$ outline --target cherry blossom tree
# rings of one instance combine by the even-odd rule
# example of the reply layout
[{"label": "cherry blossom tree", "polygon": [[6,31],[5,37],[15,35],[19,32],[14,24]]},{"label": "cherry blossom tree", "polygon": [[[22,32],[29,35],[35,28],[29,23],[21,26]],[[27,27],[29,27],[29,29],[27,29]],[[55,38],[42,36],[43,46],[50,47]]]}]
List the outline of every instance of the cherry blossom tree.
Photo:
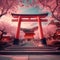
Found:
[{"label": "cherry blossom tree", "polygon": [[18,4],[18,1],[16,0],[0,0],[0,17],[8,13],[9,9],[11,13],[11,9],[12,10],[14,11]]},{"label": "cherry blossom tree", "polygon": [[42,5],[47,8],[49,8],[50,12],[51,10],[52,16],[53,17],[59,21],[60,21],[60,10],[59,12],[60,8],[60,0],[46,0],[42,1],[44,0],[39,0]]},{"label": "cherry blossom tree", "polygon": [[[45,38],[52,37],[56,31],[57,27],[57,26],[53,24],[49,24],[49,25],[43,27],[43,33]],[[36,39],[39,39],[39,34],[38,29],[34,32],[35,34],[34,38]]]}]

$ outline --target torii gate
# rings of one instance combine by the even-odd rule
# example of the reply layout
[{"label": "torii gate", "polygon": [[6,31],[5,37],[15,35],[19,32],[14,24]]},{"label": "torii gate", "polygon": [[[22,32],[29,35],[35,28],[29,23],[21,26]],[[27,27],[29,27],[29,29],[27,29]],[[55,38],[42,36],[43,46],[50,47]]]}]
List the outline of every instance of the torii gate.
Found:
[{"label": "torii gate", "polygon": [[12,14],[12,15],[14,18],[12,21],[18,22],[18,25],[16,34],[15,38],[18,40],[20,35],[19,31],[20,32],[21,21],[22,22],[38,22],[38,27],[40,40],[41,39],[45,36],[43,36],[43,32],[41,22],[46,22],[48,20],[44,19],[40,19],[43,18],[44,18],[49,14],[47,13],[43,14]]}]

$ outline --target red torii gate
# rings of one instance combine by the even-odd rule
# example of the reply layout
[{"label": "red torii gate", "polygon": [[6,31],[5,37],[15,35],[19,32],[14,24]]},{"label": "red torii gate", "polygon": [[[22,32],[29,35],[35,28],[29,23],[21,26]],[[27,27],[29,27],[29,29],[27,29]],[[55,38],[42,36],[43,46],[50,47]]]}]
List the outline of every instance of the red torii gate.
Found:
[{"label": "red torii gate", "polygon": [[43,14],[13,14],[11,15],[15,18],[11,21],[16,21],[17,22],[18,20],[18,25],[16,34],[15,38],[18,39],[19,39],[20,32],[19,34],[20,30],[21,22],[37,22],[38,21],[39,26],[38,24],[39,33],[40,35],[39,36],[41,40],[44,36],[43,37],[43,32],[41,22],[46,22],[48,20],[44,19],[40,19],[43,18],[44,18],[49,14],[47,13]]}]

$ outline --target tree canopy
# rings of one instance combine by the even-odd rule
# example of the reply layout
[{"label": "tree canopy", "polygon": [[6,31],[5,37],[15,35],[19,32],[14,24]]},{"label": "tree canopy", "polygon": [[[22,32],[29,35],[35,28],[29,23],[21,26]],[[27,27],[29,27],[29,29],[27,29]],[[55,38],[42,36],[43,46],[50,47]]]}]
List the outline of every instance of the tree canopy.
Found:
[{"label": "tree canopy", "polygon": [[12,9],[14,11],[16,7],[17,9],[18,4],[20,7],[26,6],[29,7],[29,6],[37,8],[38,5],[38,7],[43,6],[43,8],[47,8],[51,11],[52,15],[52,18],[53,16],[56,20],[60,21],[60,10],[59,12],[60,8],[60,0],[0,0],[0,17],[4,15],[10,10],[10,13]]},{"label": "tree canopy", "polygon": [[7,14],[7,13],[11,8],[11,10],[15,9],[16,5],[17,7],[18,1],[16,0],[0,0],[0,17],[6,14]]}]

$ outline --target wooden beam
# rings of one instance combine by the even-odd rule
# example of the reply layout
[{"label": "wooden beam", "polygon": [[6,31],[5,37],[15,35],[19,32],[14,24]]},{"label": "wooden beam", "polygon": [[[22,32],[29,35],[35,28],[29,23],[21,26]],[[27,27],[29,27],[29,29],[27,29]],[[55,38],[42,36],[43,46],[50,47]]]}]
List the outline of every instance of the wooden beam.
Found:
[{"label": "wooden beam", "polygon": [[[39,20],[35,19],[37,20],[20,20],[23,22],[37,22]],[[47,22],[49,20],[45,19],[40,19],[42,23],[43,22]],[[12,19],[12,22],[18,22],[18,19]]]},{"label": "wooden beam", "polygon": [[37,16],[41,18],[45,18],[48,14],[49,13],[39,14],[16,14],[12,13],[12,16],[19,16],[28,18],[31,17],[29,18],[34,17],[36,17]]}]

